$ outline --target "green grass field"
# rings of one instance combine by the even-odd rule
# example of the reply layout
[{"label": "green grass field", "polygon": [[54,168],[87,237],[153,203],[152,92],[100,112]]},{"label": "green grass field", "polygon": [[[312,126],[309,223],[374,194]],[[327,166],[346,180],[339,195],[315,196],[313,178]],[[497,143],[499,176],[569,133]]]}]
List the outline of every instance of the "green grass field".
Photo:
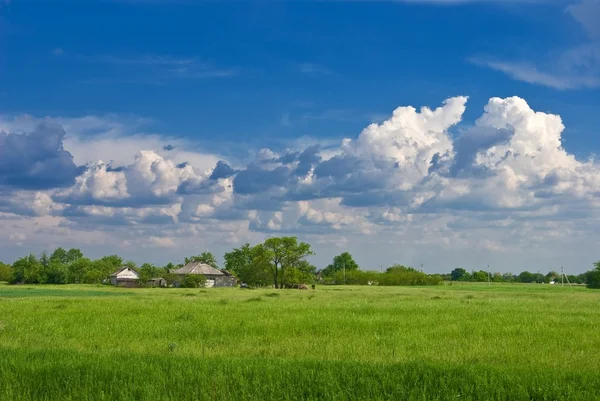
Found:
[{"label": "green grass field", "polygon": [[352,400],[595,400],[600,399],[600,291],[545,285],[471,285],[428,287],[364,287],[318,286],[316,290],[166,289],[125,289],[102,286],[10,286],[0,283],[0,400]]}]

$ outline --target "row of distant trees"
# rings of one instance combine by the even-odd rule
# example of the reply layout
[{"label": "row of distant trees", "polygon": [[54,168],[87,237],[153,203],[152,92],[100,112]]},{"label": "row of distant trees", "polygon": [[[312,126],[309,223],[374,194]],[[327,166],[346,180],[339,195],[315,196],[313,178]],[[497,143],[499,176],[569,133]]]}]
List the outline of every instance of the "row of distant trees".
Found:
[{"label": "row of distant trees", "polygon": [[[473,271],[470,272],[462,268],[456,268],[448,275],[444,275],[444,279],[454,281],[479,282],[485,282],[489,281],[496,282],[534,283],[549,283],[561,280],[561,275],[555,271],[551,271],[547,274],[535,273],[524,271],[518,274],[493,272],[488,274],[488,272],[483,270]],[[589,272],[577,275],[567,275],[566,277],[571,284],[586,284]]]},{"label": "row of distant trees", "polygon": [[[140,284],[147,283],[151,278],[160,277],[165,278],[169,284],[175,281],[175,277],[170,271],[193,261],[198,261],[219,269],[214,255],[210,252],[204,252],[195,256],[185,257],[182,264],[169,263],[164,266],[157,266],[147,262],[139,266],[131,261],[125,261],[117,255],[106,256],[95,260],[85,257],[79,249],[69,249],[57,248],[51,253],[43,252],[39,257],[33,254],[22,257],[11,265],[0,263],[0,281],[7,281],[13,284],[63,284],[80,283],[95,284],[104,283],[112,273],[125,266],[132,268],[140,274]],[[309,244],[298,241],[296,237],[275,237],[255,246],[245,245],[226,254],[224,268],[237,276],[239,280],[253,286],[273,286],[278,289],[312,282],[316,273],[316,267],[310,264],[305,258],[314,253]],[[183,283],[184,286],[196,287],[202,284],[197,277],[186,277]]]},{"label": "row of distant trees", "polygon": [[[178,268],[192,261],[199,261],[218,269],[223,268],[234,274],[240,281],[254,287],[272,286],[276,288],[284,288],[317,282],[325,284],[398,285],[437,285],[445,281],[484,282],[489,280],[493,282],[547,283],[560,279],[560,274],[552,271],[544,275],[525,271],[517,275],[510,273],[490,273],[483,270],[474,271],[458,268],[447,274],[427,274],[414,268],[401,265],[394,265],[381,272],[361,269],[348,252],[335,256],[331,264],[319,270],[305,259],[314,254],[309,244],[298,241],[296,237],[273,237],[257,245],[246,244],[229,252],[224,255],[224,265],[220,268],[212,252],[203,252],[195,256],[185,257],[183,265],[170,263],[161,267],[146,262],[140,266],[131,261],[125,261],[117,255],[112,255],[93,260],[84,256],[79,249],[68,249],[58,248],[49,254],[44,252],[38,257],[32,254],[20,258],[11,265],[0,263],[0,280],[15,284],[19,283],[34,284],[103,283],[114,272],[126,265],[139,272],[141,277],[140,282],[145,283],[153,277],[163,277],[171,284],[175,278],[169,271]],[[583,274],[566,276],[571,283],[584,284],[591,288],[600,288],[600,262],[596,262],[594,269]],[[192,287],[202,285],[199,281],[190,279],[182,284]]]}]

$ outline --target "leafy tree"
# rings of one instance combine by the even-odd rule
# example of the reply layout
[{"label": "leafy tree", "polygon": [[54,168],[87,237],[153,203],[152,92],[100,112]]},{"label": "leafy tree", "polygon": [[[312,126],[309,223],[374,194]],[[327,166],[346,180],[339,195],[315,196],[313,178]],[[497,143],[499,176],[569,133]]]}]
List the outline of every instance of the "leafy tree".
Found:
[{"label": "leafy tree", "polygon": [[74,248],[72,248],[67,251],[66,259],[65,263],[71,263],[75,261],[84,257],[84,256],[80,249]]},{"label": "leafy tree", "polygon": [[259,247],[252,247],[248,244],[244,244],[242,247],[234,249],[224,255],[225,263],[225,269],[235,274],[240,281],[247,284],[252,287],[267,285],[270,279],[270,274],[267,266],[260,257],[262,249]]},{"label": "leafy tree", "polygon": [[191,262],[198,262],[207,264],[217,269],[219,268],[214,255],[210,252],[203,252],[199,255],[195,256],[187,257],[184,260],[186,265],[187,264]]},{"label": "leafy tree", "polygon": [[502,274],[502,281],[507,282],[511,282],[515,281],[514,275],[511,273],[506,273]]},{"label": "leafy tree", "polygon": [[16,284],[21,283],[34,284],[46,282],[43,273],[44,266],[38,260],[34,254],[30,254],[19,259],[13,264],[13,269],[10,283]]},{"label": "leafy tree", "polygon": [[479,282],[487,282],[488,280],[488,272],[482,270],[478,270],[480,271],[473,272],[472,277],[474,281]]},{"label": "leafy tree", "polygon": [[379,276],[378,280],[381,285],[439,285],[442,281],[442,277],[439,275],[428,275],[413,268],[400,265],[394,265],[387,269],[385,273]]},{"label": "leafy tree", "polygon": [[555,281],[560,278],[560,274],[557,272],[553,270],[554,271],[551,271],[544,276],[543,281],[546,283],[550,283],[551,281]]},{"label": "leafy tree", "polygon": [[59,247],[54,250],[50,256],[50,261],[52,262],[56,262],[65,264],[68,263],[67,256],[67,251],[61,247]]},{"label": "leafy tree", "polygon": [[101,283],[120,267],[122,266],[122,259],[116,255],[112,255],[91,262],[88,269],[85,272],[83,276],[81,281],[82,283],[95,284]]},{"label": "leafy tree", "polygon": [[[311,264],[306,260],[302,260],[295,266],[287,269],[285,279],[286,277],[285,284],[286,286],[290,286],[300,284],[313,283],[316,271],[316,267]],[[354,271],[358,269],[354,269],[350,271]]]},{"label": "leafy tree", "polygon": [[48,267],[50,262],[50,258],[47,253],[46,251],[43,251],[40,256],[39,260],[39,264],[40,262],[44,268]]},{"label": "leafy tree", "polygon": [[358,270],[359,268],[358,264],[354,260],[349,252],[343,252],[343,253],[334,257],[333,263],[327,266],[321,273],[325,276],[330,276],[336,272],[346,270],[344,271]]},{"label": "leafy tree", "polygon": [[69,283],[69,270],[66,264],[62,263],[58,261],[51,260],[47,268],[45,268],[46,274],[46,283],[51,284],[65,284]]},{"label": "leafy tree", "polygon": [[598,289],[600,288],[600,261],[594,263],[595,269],[591,270],[586,273],[586,282],[587,288]]},{"label": "leafy tree", "polygon": [[108,255],[110,256],[105,256],[100,259],[104,264],[105,262],[107,266],[111,266],[112,270],[111,273],[122,267],[124,263],[122,258],[117,255]]},{"label": "leafy tree", "polygon": [[520,273],[518,277],[519,281],[523,283],[531,283],[536,281],[536,274],[532,273],[528,271],[524,271]]},{"label": "leafy tree", "polygon": [[0,281],[9,281],[11,280],[12,272],[12,268],[10,265],[0,262]]},{"label": "leafy tree", "polygon": [[264,243],[257,246],[257,263],[261,263],[266,266],[271,275],[273,282],[275,288],[283,288],[286,284],[286,271],[290,268],[298,268],[305,257],[313,254],[309,244],[302,242],[298,242],[297,237],[273,237],[266,240]]},{"label": "leafy tree", "polygon": [[153,265],[148,263],[144,263],[138,270],[138,271],[140,275],[140,279],[139,281],[141,285],[146,285],[146,284],[150,279],[155,278],[161,276],[161,272],[159,268]]},{"label": "leafy tree", "polygon": [[69,275],[70,282],[75,283],[81,283],[85,282],[84,279],[87,273],[92,267],[92,262],[90,259],[83,257],[74,260],[68,265]]},{"label": "leafy tree", "polygon": [[465,269],[461,268],[455,268],[450,274],[452,282],[453,281],[462,281],[468,273]]}]

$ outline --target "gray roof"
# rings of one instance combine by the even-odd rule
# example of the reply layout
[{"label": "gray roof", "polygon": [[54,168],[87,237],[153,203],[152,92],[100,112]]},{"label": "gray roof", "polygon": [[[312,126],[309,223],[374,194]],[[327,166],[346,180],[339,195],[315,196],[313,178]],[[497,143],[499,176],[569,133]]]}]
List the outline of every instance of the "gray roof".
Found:
[{"label": "gray roof", "polygon": [[183,267],[178,269],[171,270],[170,272],[176,274],[182,275],[189,274],[198,274],[212,276],[221,276],[225,274],[217,269],[216,269],[209,265],[201,262],[190,262]]}]

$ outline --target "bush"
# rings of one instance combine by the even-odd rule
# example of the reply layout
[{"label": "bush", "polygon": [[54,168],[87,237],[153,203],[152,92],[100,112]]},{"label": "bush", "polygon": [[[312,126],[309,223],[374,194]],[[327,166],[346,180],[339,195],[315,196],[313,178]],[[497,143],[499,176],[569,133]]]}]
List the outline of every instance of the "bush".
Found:
[{"label": "bush", "polygon": [[353,270],[345,272],[345,279],[343,271],[339,271],[330,276],[325,278],[324,283],[329,284],[344,284],[344,282],[349,285],[368,285],[378,283],[375,285],[392,286],[439,285],[444,281],[441,275],[428,275],[409,267],[399,266],[394,266],[387,269],[385,273],[381,273],[376,271],[371,271]]},{"label": "bush", "polygon": [[196,274],[189,274],[184,277],[184,278],[181,283],[181,287],[186,288],[197,288],[204,287],[205,285],[206,279],[204,275]]}]

